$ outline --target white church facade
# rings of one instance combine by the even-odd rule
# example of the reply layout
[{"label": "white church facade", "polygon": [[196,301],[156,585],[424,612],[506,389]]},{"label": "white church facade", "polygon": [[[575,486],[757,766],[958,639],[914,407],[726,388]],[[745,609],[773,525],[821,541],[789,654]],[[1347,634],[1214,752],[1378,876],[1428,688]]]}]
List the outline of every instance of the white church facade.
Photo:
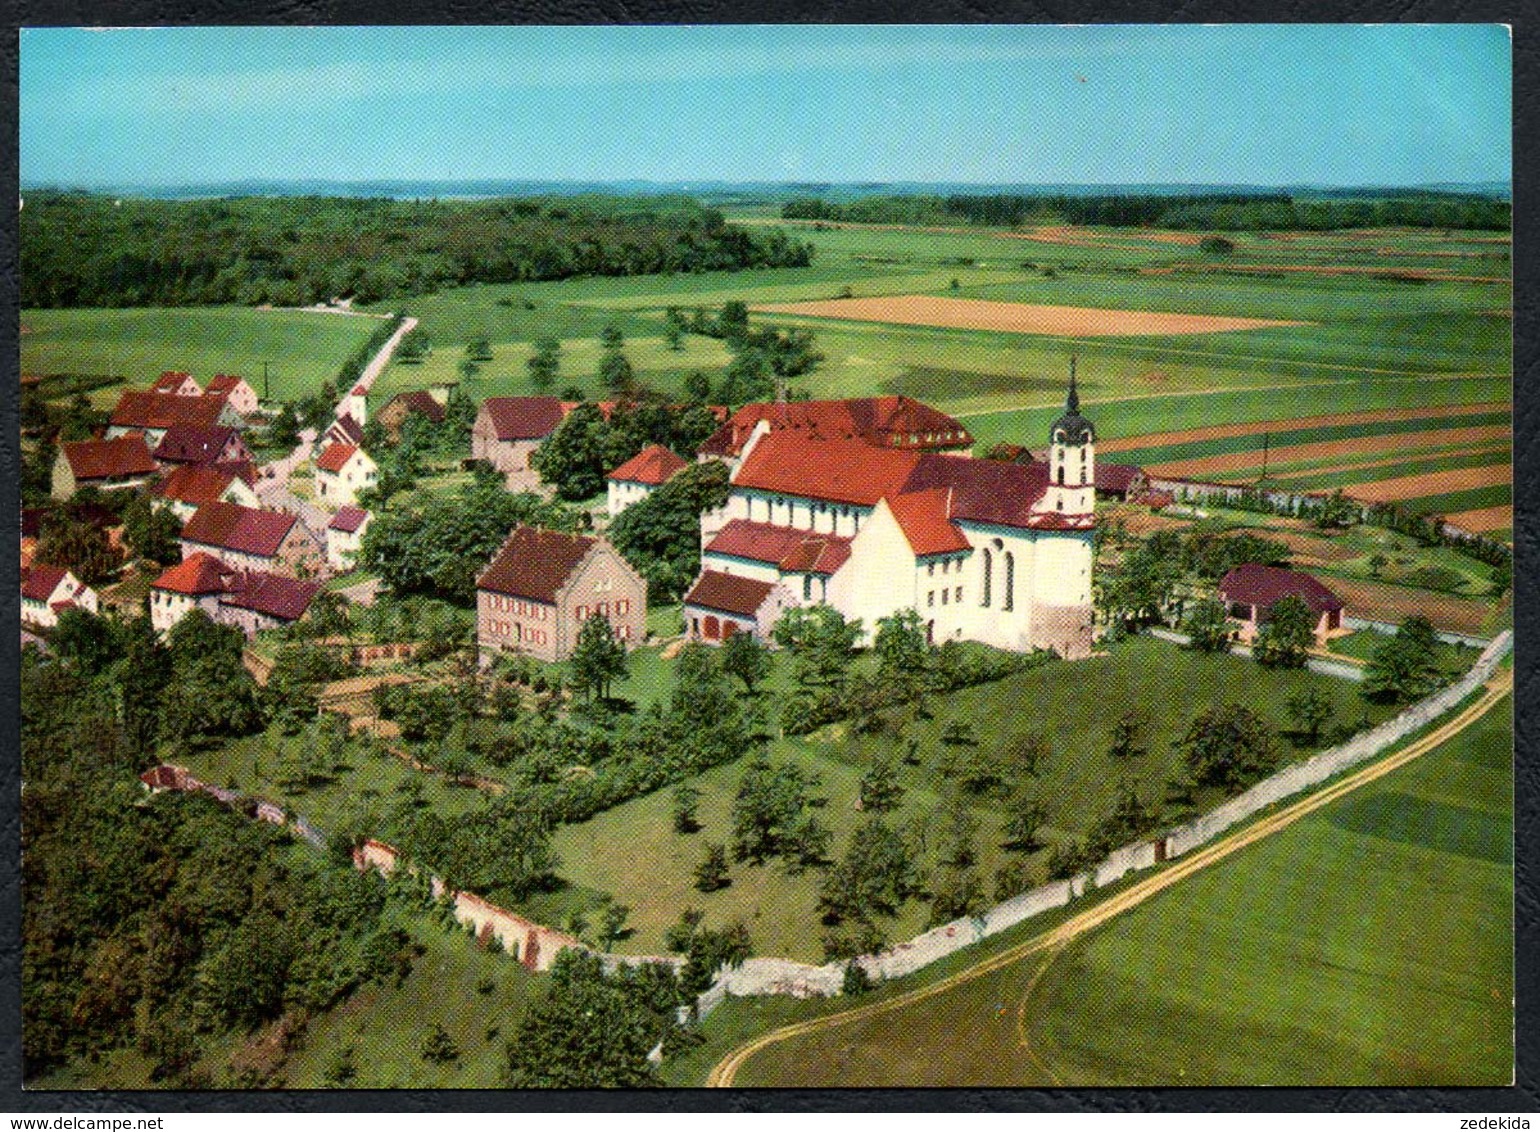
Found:
[{"label": "white church facade", "polygon": [[1066,657],[1084,657],[1091,649],[1095,460],[1095,428],[1080,415],[1073,374],[1066,411],[1051,427],[1048,462],[1020,464],[975,459],[954,450],[918,449],[846,434],[821,436],[816,428],[777,429],[767,420],[752,430],[735,463],[731,493],[723,509],[703,517],[702,572],[684,603],[689,635],[710,642],[742,630],[762,634],[783,605],[827,603],[848,618],[859,618],[869,642],[879,620],[906,609],[917,611],[932,641],[973,640],[1012,650],[1051,648]]}]

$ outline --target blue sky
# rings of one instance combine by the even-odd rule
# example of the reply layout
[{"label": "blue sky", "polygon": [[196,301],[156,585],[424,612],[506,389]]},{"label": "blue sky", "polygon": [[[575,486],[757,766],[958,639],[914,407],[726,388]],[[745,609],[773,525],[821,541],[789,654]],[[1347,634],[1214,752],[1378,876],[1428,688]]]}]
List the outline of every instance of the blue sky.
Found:
[{"label": "blue sky", "polygon": [[1486,25],[1209,26],[1071,26],[845,27],[23,29],[21,36],[20,159],[23,184],[169,183],[259,177],[357,180],[466,178],[724,180],[1405,184],[1509,179],[1511,168],[1511,42],[1506,28]]}]

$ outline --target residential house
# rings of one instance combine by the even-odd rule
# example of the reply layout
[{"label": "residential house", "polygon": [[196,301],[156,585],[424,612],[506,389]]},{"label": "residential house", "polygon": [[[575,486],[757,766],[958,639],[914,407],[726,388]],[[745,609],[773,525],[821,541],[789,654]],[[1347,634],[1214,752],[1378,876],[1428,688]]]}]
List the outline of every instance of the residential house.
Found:
[{"label": "residential house", "polygon": [[364,535],[372,519],[372,512],[353,506],[347,505],[340,507],[327,526],[325,535],[328,562],[334,570],[341,572],[352,569],[356,562]]},{"label": "residential house", "polygon": [[179,465],[203,465],[219,463],[251,463],[252,455],[237,429],[226,426],[210,427],[186,424],[177,424],[168,428],[153,453],[155,460],[163,469]]},{"label": "residential house", "polygon": [[610,472],[607,477],[608,511],[611,517],[619,515],[626,507],[647,497],[676,473],[689,465],[686,461],[664,446],[655,444],[645,448],[635,456]]},{"label": "residential house", "polygon": [[259,399],[253,387],[240,376],[221,374],[215,376],[207,386],[207,395],[224,396],[234,410],[244,416],[249,416],[259,411]]},{"label": "residential house", "polygon": [[203,391],[189,373],[178,371],[165,371],[150,387],[151,393],[166,394],[187,397],[199,397],[203,395]]},{"label": "residential house", "polygon": [[134,488],[149,482],[159,469],[142,437],[136,436],[123,436],[113,439],[67,442],[60,445],[52,473],[51,494],[56,499],[68,499],[81,487],[95,487],[99,489]]},{"label": "residential house", "polygon": [[341,414],[334,419],[315,444],[317,454],[331,444],[348,444],[357,447],[363,444],[363,429],[358,420],[348,414]]},{"label": "residential house", "polygon": [[183,559],[199,551],[209,552],[237,570],[277,573],[286,576],[316,576],[325,572],[324,548],[321,542],[296,516],[276,511],[259,510],[218,500],[200,506],[185,525],[180,537]]},{"label": "residential house", "polygon": [[194,609],[201,609],[212,619],[218,620],[220,596],[232,586],[235,572],[218,558],[206,552],[198,551],[187,556],[179,563],[165,569],[151,584],[150,599],[150,614],[153,627],[163,634]]},{"label": "residential house", "polygon": [[798,604],[791,589],[781,581],[704,570],[683,600],[683,614],[688,636],[711,644],[721,641],[737,632],[747,632],[763,640],[768,640],[775,624],[785,610]]},{"label": "residential house", "polygon": [[224,397],[215,395],[193,397],[146,391],[124,391],[111,415],[106,435],[110,440],[135,432],[142,433],[146,444],[152,449],[160,444],[169,428],[178,424],[210,428],[222,426],[240,428],[245,426],[244,418],[232,408]]},{"label": "residential house", "polygon": [[487,398],[482,402],[472,429],[472,457],[490,464],[503,474],[509,491],[538,491],[542,487],[538,472],[530,466],[530,458],[543,440],[553,432],[567,414],[562,402],[554,397]]},{"label": "residential house", "polygon": [[447,390],[416,390],[399,393],[378,410],[375,417],[393,443],[399,442],[402,428],[410,415],[418,415],[435,424],[444,422],[447,399]]},{"label": "residential house", "polygon": [[378,480],[378,465],[361,448],[348,444],[334,443],[325,448],[315,462],[315,487],[317,500],[328,507],[356,504],[359,493],[376,485]]},{"label": "residential house", "polygon": [[361,426],[367,423],[367,400],[368,390],[360,383],[354,386],[345,396],[340,399],[336,407],[336,413],[338,417],[349,416]]},{"label": "residential house", "polygon": [[163,572],[151,586],[151,616],[154,627],[163,634],[194,609],[200,609],[218,623],[235,626],[249,637],[262,630],[286,626],[302,618],[321,589],[320,583],[258,571],[237,570],[210,554],[197,552]]},{"label": "residential house", "polygon": [[484,662],[500,651],[523,653],[545,661],[561,661],[571,655],[583,622],[595,613],[608,619],[617,638],[629,647],[642,643],[646,629],[646,583],[605,539],[596,536],[568,534],[523,525],[512,530],[477,581],[477,640]]},{"label": "residential house", "polygon": [[154,501],[171,509],[185,524],[202,505],[218,501],[230,503],[257,510],[262,506],[255,488],[255,475],[249,464],[233,465],[185,465],[174,468],[153,490]]},{"label": "residential house", "polygon": [[1239,637],[1247,643],[1254,639],[1261,625],[1266,623],[1275,604],[1287,596],[1300,598],[1312,613],[1317,647],[1323,647],[1329,638],[1346,632],[1342,624],[1345,605],[1336,594],[1313,576],[1278,567],[1249,563],[1232,568],[1219,582],[1218,595],[1229,617],[1239,622]]},{"label": "residential house", "polygon": [[95,591],[80,581],[66,568],[43,564],[35,564],[23,572],[21,583],[21,620],[36,627],[51,628],[57,624],[59,615],[67,609],[76,608],[92,613],[98,612],[98,597]]}]

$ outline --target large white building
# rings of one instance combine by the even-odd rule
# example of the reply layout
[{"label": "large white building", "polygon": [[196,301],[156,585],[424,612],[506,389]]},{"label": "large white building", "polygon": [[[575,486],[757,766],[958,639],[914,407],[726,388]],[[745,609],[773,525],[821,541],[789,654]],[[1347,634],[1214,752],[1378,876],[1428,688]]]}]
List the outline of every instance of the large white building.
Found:
[{"label": "large white building", "polygon": [[[924,405],[917,407],[945,422],[927,426],[934,445],[927,449],[922,435],[909,442],[798,425],[779,429],[773,423],[751,428],[736,458],[730,497],[721,511],[703,517],[702,573],[684,602],[689,635],[710,642],[740,630],[763,633],[784,604],[828,604],[848,618],[859,618],[869,641],[880,619],[906,609],[916,609],[933,641],[974,640],[1013,650],[1049,647],[1067,657],[1085,657],[1091,648],[1095,459],[1095,428],[1081,415],[1072,374],[1066,411],[1049,429],[1049,461],[1024,465],[975,459],[943,446],[963,427]],[[840,419],[862,416],[846,410]]]}]

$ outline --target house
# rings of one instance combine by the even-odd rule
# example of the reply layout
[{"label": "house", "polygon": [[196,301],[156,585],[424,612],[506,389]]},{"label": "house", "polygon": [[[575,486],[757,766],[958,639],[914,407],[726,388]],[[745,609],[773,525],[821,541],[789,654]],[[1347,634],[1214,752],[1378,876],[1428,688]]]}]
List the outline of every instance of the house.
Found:
[{"label": "house", "polygon": [[609,473],[607,477],[608,511],[612,518],[632,504],[644,499],[679,471],[688,466],[687,462],[666,447],[655,444],[645,448],[639,453]]},{"label": "house", "polygon": [[152,448],[159,445],[168,429],[177,424],[192,425],[207,428],[222,426],[242,428],[246,422],[221,395],[206,395],[195,397],[146,391],[124,391],[110,417],[106,436],[110,439],[120,437],[132,432],[142,433],[146,444]]},{"label": "house", "polygon": [[234,572],[214,555],[200,551],[184,557],[183,561],[167,568],[152,582],[150,593],[150,614],[153,627],[163,634],[194,609],[201,609],[212,619],[218,620],[220,596],[233,584]]},{"label": "house", "polygon": [[199,397],[203,395],[203,391],[189,373],[178,371],[166,371],[150,386],[150,392],[154,393],[188,397]]},{"label": "house", "polygon": [[237,570],[271,572],[287,576],[318,575],[325,571],[324,550],[319,539],[294,515],[274,511],[260,510],[218,500],[200,506],[185,525],[180,537],[183,559],[199,551],[210,553]]},{"label": "house", "polygon": [[343,414],[336,417],[316,442],[315,451],[322,452],[329,444],[340,443],[361,446],[363,441],[363,429],[359,422],[350,415]]},{"label": "house", "polygon": [[707,569],[702,572],[683,601],[683,614],[688,636],[709,643],[721,641],[737,632],[748,632],[763,640],[768,640],[773,627],[785,610],[797,604],[791,589],[783,583]]},{"label": "house", "polygon": [[236,375],[219,374],[215,376],[207,385],[207,395],[224,396],[234,410],[244,416],[249,416],[259,411],[259,399],[253,387],[242,378]]},{"label": "house", "polygon": [[245,444],[239,432],[228,426],[202,426],[186,424],[177,424],[168,428],[153,453],[155,460],[163,469],[178,465],[203,465],[219,463],[251,462],[252,454]]},{"label": "house", "polygon": [[142,437],[124,436],[114,439],[67,442],[61,445],[52,471],[51,496],[61,500],[68,499],[83,486],[104,489],[130,488],[141,486],[149,481],[159,469]]},{"label": "house", "polygon": [[402,427],[409,416],[416,414],[436,424],[444,420],[447,401],[447,390],[415,390],[397,394],[375,413],[375,418],[393,443],[399,441]]},{"label": "house", "polygon": [[340,572],[352,569],[356,563],[363,537],[372,518],[372,512],[352,506],[343,506],[334,514],[325,532],[327,561],[333,569]]},{"label": "house", "polygon": [[959,421],[905,395],[847,400],[756,403],[743,406],[699,447],[701,459],[722,459],[735,469],[753,439],[771,432],[785,432],[821,440],[857,440],[874,447],[930,451],[969,451],[975,441]]},{"label": "house", "polygon": [[1232,569],[1221,579],[1218,588],[1219,600],[1225,605],[1228,616],[1240,622],[1240,639],[1245,642],[1252,641],[1277,601],[1289,596],[1299,597],[1310,610],[1315,620],[1314,632],[1318,646],[1322,646],[1329,637],[1345,632],[1342,623],[1344,604],[1336,594],[1314,577],[1279,567],[1248,563]]},{"label": "house", "polygon": [[82,583],[66,568],[36,563],[23,573],[21,581],[21,620],[36,627],[51,628],[57,624],[59,615],[67,609],[76,608],[92,613],[98,612],[98,597],[94,590]]},{"label": "house", "polygon": [[354,505],[359,493],[376,485],[378,478],[378,465],[360,448],[350,444],[334,443],[324,449],[315,462],[315,487],[318,501],[329,506]]},{"label": "house", "polygon": [[487,398],[482,402],[472,429],[472,457],[490,464],[504,474],[508,491],[536,491],[541,485],[539,475],[530,465],[530,458],[541,442],[555,430],[566,414],[562,402],[554,397]]},{"label": "house", "polygon": [[368,390],[364,385],[360,384],[354,386],[345,396],[340,399],[336,407],[336,417],[350,416],[360,427],[367,423],[367,400]]},{"label": "house", "polygon": [[702,574],[686,598],[686,629],[694,639],[709,640],[710,615],[721,632],[725,613],[737,630],[760,625],[760,605],[747,609],[758,593],[708,577],[711,573],[785,587],[796,605],[825,603],[861,623],[868,641],[880,620],[909,608],[919,612],[931,641],[973,640],[1012,650],[1051,648],[1066,657],[1086,657],[1091,647],[1095,461],[1095,428],[1081,415],[1072,373],[1065,412],[1050,426],[1047,463],[1018,464],[971,458],[951,451],[957,431],[941,423],[950,419],[914,402],[878,419],[924,430],[826,433],[825,421],[872,419],[869,401],[846,413],[817,409],[812,425],[784,417],[780,428],[755,423],[735,450],[718,446],[734,466],[727,504],[703,517]]},{"label": "house", "polygon": [[521,525],[512,531],[477,580],[477,639],[484,662],[500,651],[524,653],[545,661],[562,661],[572,654],[582,623],[593,613],[608,618],[617,638],[630,647],[644,640],[646,619],[646,583],[604,538],[570,534]]},{"label": "house", "polygon": [[226,465],[211,464],[207,465],[186,465],[175,467],[153,490],[153,500],[172,509],[184,523],[204,504],[220,501],[255,509],[262,506],[254,486],[255,476],[249,464]]},{"label": "house", "polygon": [[1097,466],[1095,490],[1097,497],[1137,502],[1148,493],[1149,487],[1147,478],[1141,467],[1134,465],[1101,463]]}]

